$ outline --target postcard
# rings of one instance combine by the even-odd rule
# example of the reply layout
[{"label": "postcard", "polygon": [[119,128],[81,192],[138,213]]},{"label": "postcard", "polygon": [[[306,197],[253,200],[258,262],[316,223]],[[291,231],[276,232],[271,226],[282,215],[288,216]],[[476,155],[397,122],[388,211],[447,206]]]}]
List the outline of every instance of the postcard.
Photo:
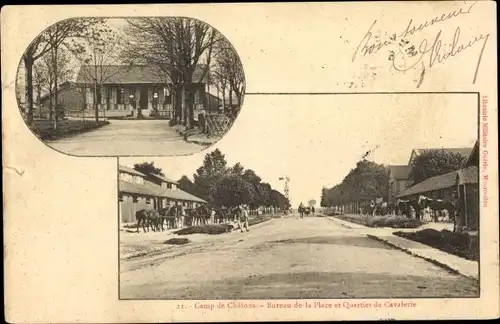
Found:
[{"label": "postcard", "polygon": [[333,3],[293,3],[5,6],[2,11],[2,136],[3,147],[5,308],[7,321],[15,323],[77,323],[295,321],[446,319],[486,319],[499,317],[497,61],[495,2],[485,1],[337,2]]}]

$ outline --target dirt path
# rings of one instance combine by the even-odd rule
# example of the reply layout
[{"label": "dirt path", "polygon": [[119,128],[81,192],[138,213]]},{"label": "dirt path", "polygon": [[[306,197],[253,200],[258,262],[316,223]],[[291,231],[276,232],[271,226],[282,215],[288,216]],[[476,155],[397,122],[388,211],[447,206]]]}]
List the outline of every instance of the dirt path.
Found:
[{"label": "dirt path", "polygon": [[477,288],[474,281],[452,274],[426,261],[413,257],[370,239],[356,230],[346,228],[326,219],[318,217],[303,218],[289,217],[274,220],[243,234],[236,232],[229,235],[219,235],[214,239],[187,247],[177,254],[167,253],[130,262],[123,262],[120,275],[121,299],[234,299],[277,298],[343,298],[366,297],[374,298],[401,297],[463,297],[477,295]]}]

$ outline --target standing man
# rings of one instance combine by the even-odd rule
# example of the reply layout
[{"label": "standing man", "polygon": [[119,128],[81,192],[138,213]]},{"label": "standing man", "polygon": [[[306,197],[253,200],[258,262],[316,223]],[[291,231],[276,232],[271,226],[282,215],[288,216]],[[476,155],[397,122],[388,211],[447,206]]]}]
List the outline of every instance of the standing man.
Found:
[{"label": "standing man", "polygon": [[211,213],[211,222],[212,224],[215,223],[215,217],[216,211],[215,213],[215,208],[212,208]]},{"label": "standing man", "polygon": [[248,226],[249,228],[248,221],[248,212],[246,208],[242,205],[240,205],[239,208],[240,213],[238,221],[239,223],[239,227],[242,233],[244,232],[243,229],[244,226],[245,228],[247,233],[249,231]]}]

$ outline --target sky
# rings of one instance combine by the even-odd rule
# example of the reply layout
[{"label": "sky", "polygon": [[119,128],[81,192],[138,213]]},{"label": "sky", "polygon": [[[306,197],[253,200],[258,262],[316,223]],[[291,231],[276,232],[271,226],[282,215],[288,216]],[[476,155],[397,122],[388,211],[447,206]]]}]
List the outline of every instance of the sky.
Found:
[{"label": "sky", "polygon": [[290,196],[293,207],[314,198],[319,204],[322,186],[330,187],[340,182],[366,151],[375,149],[368,159],[386,165],[407,165],[412,148],[472,147],[477,138],[477,96],[470,94],[420,94],[416,95],[408,94],[350,94],[313,96],[299,95],[246,95],[242,110],[235,123],[223,139],[207,150],[191,156],[171,157],[120,158],[120,164],[132,167],[134,163],[153,161],[169,177],[177,180],[183,175],[190,177],[201,164],[206,153],[218,147],[225,154],[229,165],[239,162],[245,167],[253,170],[274,188],[282,192],[284,183],[278,177],[290,176]]}]

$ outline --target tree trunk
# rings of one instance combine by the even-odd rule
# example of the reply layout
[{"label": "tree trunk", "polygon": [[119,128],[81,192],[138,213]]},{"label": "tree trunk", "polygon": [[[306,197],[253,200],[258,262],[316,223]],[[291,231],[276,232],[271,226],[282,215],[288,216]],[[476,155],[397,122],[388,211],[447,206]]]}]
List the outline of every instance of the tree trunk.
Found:
[{"label": "tree trunk", "polygon": [[184,83],[181,88],[181,100],[182,110],[181,121],[183,126],[187,126],[187,120],[186,115],[187,117],[186,93],[186,89]]},{"label": "tree trunk", "polygon": [[233,96],[233,91],[231,87],[229,90],[229,107],[230,107],[229,109],[231,114],[232,114],[233,108],[232,100]]},{"label": "tree trunk", "polygon": [[225,99],[226,93],[226,89],[225,84],[222,89],[222,110],[223,114],[226,108],[226,97]]},{"label": "tree trunk", "polygon": [[54,118],[53,113],[54,113],[53,104],[53,90],[51,89],[49,89],[49,120],[51,120],[51,122]]},{"label": "tree trunk", "polygon": [[174,89],[174,101],[175,99],[174,106],[175,124],[181,124],[182,122],[182,89],[178,84]]},{"label": "tree trunk", "polygon": [[33,68],[34,60],[30,57],[23,56],[24,61],[26,78],[25,91],[25,100],[24,107],[25,111],[22,113],[26,114],[26,118],[28,125],[31,125],[33,121]]},{"label": "tree trunk", "polygon": [[194,101],[195,93],[193,93],[197,90],[191,85],[188,89],[188,90],[186,94],[186,102],[187,108],[186,125],[187,129],[192,129],[194,126]]},{"label": "tree trunk", "polygon": [[98,122],[99,120],[98,104],[97,101],[98,98],[97,93],[97,82],[94,82],[93,97],[93,102],[95,117],[95,121]]},{"label": "tree trunk", "polygon": [[54,95],[55,115],[53,127],[54,130],[57,130],[59,113],[58,108],[58,74],[57,57],[58,53],[57,48],[56,46],[53,51],[53,59],[54,79]]}]

